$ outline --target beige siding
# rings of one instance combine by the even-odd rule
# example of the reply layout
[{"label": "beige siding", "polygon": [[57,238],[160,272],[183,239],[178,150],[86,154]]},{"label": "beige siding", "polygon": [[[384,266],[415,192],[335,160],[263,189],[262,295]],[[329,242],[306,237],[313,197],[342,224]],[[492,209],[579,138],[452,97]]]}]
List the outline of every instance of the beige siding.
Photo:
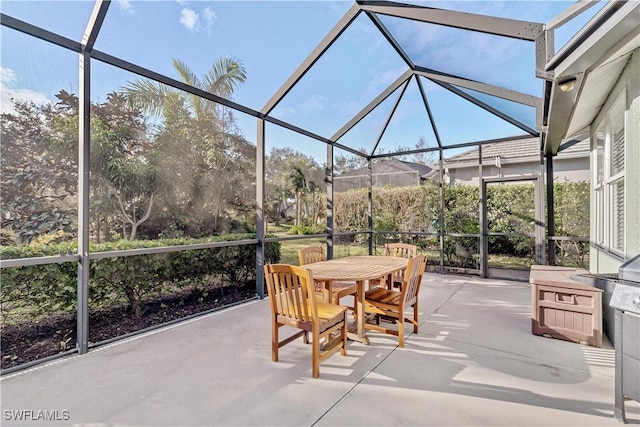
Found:
[{"label": "beige siding", "polygon": [[627,197],[628,202],[627,207],[627,254],[630,256],[640,253],[640,164],[640,120],[640,50],[636,50],[632,57],[630,65],[627,71],[628,89],[629,111],[627,118],[627,152],[628,165],[626,173]]},{"label": "beige siding", "polygon": [[[595,131],[602,121],[604,116],[618,96],[625,91],[627,103],[625,117],[625,156],[626,160],[625,173],[625,251],[627,259],[640,253],[640,168],[638,164],[640,160],[640,51],[636,49],[619,80],[614,87],[603,107],[591,126],[592,131]],[[591,271],[598,273],[616,272],[623,261],[596,247],[592,243],[590,265]],[[593,191],[592,190],[591,229],[592,242],[595,241],[595,215]],[[593,168],[595,160],[592,154],[591,163]],[[592,153],[595,141],[592,136]]]},{"label": "beige siding", "polygon": [[[554,157],[554,175],[558,181],[589,181],[589,159],[586,157],[564,159],[560,157]],[[492,164],[483,167],[483,178],[493,178],[500,177],[504,178],[520,176],[527,177],[536,176],[540,174],[540,164],[536,162],[528,162],[524,163],[505,163],[499,168]],[[450,168],[449,173],[452,184],[463,184],[478,185],[479,182],[477,165],[470,165],[466,167]]]}]

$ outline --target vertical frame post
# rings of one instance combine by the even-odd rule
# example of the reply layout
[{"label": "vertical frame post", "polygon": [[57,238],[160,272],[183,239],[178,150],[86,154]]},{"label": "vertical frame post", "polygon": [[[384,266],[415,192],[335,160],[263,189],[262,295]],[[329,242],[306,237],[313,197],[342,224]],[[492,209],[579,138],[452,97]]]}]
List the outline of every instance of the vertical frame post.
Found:
[{"label": "vertical frame post", "polygon": [[555,240],[553,239],[555,235],[555,206],[553,178],[554,173],[553,162],[553,157],[552,155],[545,156],[546,162],[546,193],[547,215],[547,247],[548,254],[547,256],[549,265],[556,265],[555,252]]},{"label": "vertical frame post", "polygon": [[545,232],[544,209],[544,194],[541,174],[535,180],[535,230],[536,264],[541,265],[545,265]]},{"label": "vertical frame post", "polygon": [[368,176],[369,180],[368,191],[368,205],[367,209],[368,215],[368,228],[369,232],[368,245],[368,251],[369,255],[373,255],[373,239],[374,235],[373,224],[373,213],[372,190],[373,183],[372,168],[372,162],[371,158],[368,158]]},{"label": "vertical frame post", "polygon": [[89,223],[90,205],[90,138],[91,100],[91,53],[110,4],[110,0],[96,0],[81,42],[81,50],[79,54],[79,103],[78,108],[79,120],[78,143],[79,147],[78,160],[78,250],[79,257],[78,266],[77,297],[77,348],[79,353],[84,355],[88,350],[88,339],[89,329],[88,306],[90,271],[90,227]]},{"label": "vertical frame post", "polygon": [[327,252],[327,259],[333,259],[334,253],[334,218],[333,205],[334,207],[333,198],[333,175],[334,171],[333,164],[333,145],[327,144],[327,167],[325,171],[326,192],[327,196],[326,214]]},{"label": "vertical frame post", "polygon": [[444,209],[444,185],[445,187],[444,170],[443,162],[444,160],[444,152],[441,144],[439,144],[439,174],[440,178],[439,195],[439,221],[440,225],[439,230],[440,261],[440,273],[444,275],[444,232],[445,228]]},{"label": "vertical frame post", "polygon": [[481,274],[483,278],[488,278],[488,253],[489,249],[488,238],[488,217],[487,194],[487,184],[483,178],[482,145],[481,143],[478,147],[479,162],[479,179],[480,203],[479,210],[480,234],[480,264]]},{"label": "vertical frame post", "polygon": [[265,252],[265,218],[264,214],[265,194],[265,123],[264,119],[260,118],[257,121],[257,135],[256,158],[256,235],[258,242],[256,246],[256,291],[260,299],[264,298],[264,274]]},{"label": "vertical frame post", "polygon": [[79,141],[78,164],[79,193],[78,202],[78,252],[80,257],[78,265],[77,302],[77,347],[80,354],[88,352],[88,300],[90,273],[89,244],[90,167],[90,65],[91,61],[89,52],[84,51],[79,54]]}]

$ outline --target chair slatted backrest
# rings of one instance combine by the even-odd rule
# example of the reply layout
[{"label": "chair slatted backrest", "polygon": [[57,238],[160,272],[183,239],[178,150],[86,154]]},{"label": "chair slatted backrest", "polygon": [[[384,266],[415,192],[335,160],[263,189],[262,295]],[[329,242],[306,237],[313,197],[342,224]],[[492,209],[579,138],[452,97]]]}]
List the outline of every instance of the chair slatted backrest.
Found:
[{"label": "chair slatted backrest", "polygon": [[319,246],[310,246],[298,250],[299,265],[303,265],[323,261],[327,260],[324,254],[323,248]]},{"label": "chair slatted backrest", "polygon": [[387,243],[384,248],[384,252],[385,256],[390,256],[407,258],[411,258],[417,256],[417,247],[418,246],[404,243]]},{"label": "chair slatted backrest", "polygon": [[[384,255],[389,256],[400,257],[409,259],[417,255],[417,246],[411,244],[403,243],[397,242],[399,243],[389,243],[385,244],[384,249]],[[404,270],[398,272],[393,275],[393,282],[399,284],[403,281],[404,275]]]},{"label": "chair slatted backrest", "polygon": [[299,267],[286,264],[269,264],[265,266],[265,279],[267,284],[272,314],[277,317],[280,316],[290,319],[292,326],[301,327],[298,322],[310,323],[317,322],[318,315],[315,297],[309,298],[314,295],[312,274],[309,270]]},{"label": "chair slatted backrest", "polygon": [[409,259],[407,267],[405,271],[403,282],[401,290],[402,296],[402,300],[407,304],[412,304],[417,298],[426,264],[426,255],[419,255]]}]

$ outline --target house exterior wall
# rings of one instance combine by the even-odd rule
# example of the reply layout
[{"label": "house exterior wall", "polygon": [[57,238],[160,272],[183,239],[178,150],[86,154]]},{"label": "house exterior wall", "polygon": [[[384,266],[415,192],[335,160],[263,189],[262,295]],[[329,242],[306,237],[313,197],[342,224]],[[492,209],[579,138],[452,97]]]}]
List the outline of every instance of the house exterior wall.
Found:
[{"label": "house exterior wall", "polygon": [[570,181],[572,182],[589,181],[590,176],[589,165],[589,157],[563,159],[560,157],[554,157],[554,179],[557,181]]},{"label": "house exterior wall", "polygon": [[[531,161],[526,163],[510,164],[504,164],[499,168],[492,164],[483,167],[483,178],[489,178],[503,177],[526,176],[537,175],[536,171],[536,165]],[[478,165],[470,166],[464,167],[449,168],[449,172],[450,180],[447,182],[452,185],[461,184],[479,186],[479,179],[478,175],[479,169]],[[538,173],[540,169],[539,163],[537,169]]]},{"label": "house exterior wall", "polygon": [[[625,121],[625,185],[624,190],[625,208],[624,212],[625,224],[625,258],[628,259],[640,252],[640,168],[637,164],[640,160],[640,50],[636,50],[633,54],[623,73],[611,92],[600,112],[591,125],[591,160],[592,170],[596,170],[595,141],[595,133],[605,116],[621,93],[626,92]],[[596,179],[592,179],[591,200],[591,233],[590,268],[593,273],[616,273],[624,260],[613,254],[605,248],[595,245],[596,237],[596,209],[593,185]]]},{"label": "house exterior wall", "polygon": [[[589,181],[589,157],[575,158],[570,158],[554,157],[554,175],[557,181]],[[520,163],[507,163],[503,161],[501,167],[499,168],[492,164],[483,166],[483,178],[507,177],[539,175],[541,170],[540,163],[535,161]],[[470,165],[465,167],[449,168],[450,184],[458,184],[479,185],[478,170],[478,165]]]}]

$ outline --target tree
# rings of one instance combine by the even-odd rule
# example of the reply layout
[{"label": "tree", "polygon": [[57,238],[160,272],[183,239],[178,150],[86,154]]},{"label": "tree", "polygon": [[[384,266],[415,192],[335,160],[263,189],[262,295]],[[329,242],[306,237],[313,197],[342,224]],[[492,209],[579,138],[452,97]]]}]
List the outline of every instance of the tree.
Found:
[{"label": "tree", "polygon": [[307,183],[305,178],[304,173],[300,167],[295,166],[289,177],[295,193],[296,214],[295,221],[294,225],[302,225],[302,197],[307,187]]},{"label": "tree", "polygon": [[[163,116],[166,111],[168,99],[182,98],[187,104],[187,108],[193,113],[196,120],[205,120],[212,117],[211,110],[218,108],[207,100],[196,95],[181,93],[161,83],[157,83],[146,79],[130,83],[124,87],[124,93],[128,101],[133,105],[155,116]],[[172,60],[174,68],[184,82],[189,85],[228,99],[233,93],[246,79],[246,72],[243,65],[238,59],[231,57],[224,57],[215,61],[209,71],[200,79],[196,74],[192,72],[186,64],[176,58]]]},{"label": "tree", "polygon": [[[195,95],[182,92],[149,80],[139,80],[124,86],[123,91],[128,103],[162,120],[155,127],[155,140],[158,150],[158,168],[162,173],[158,177],[159,186],[165,190],[160,198],[164,211],[171,211],[170,216],[159,212],[152,216],[158,230],[163,233],[176,234],[186,233],[193,236],[206,235],[221,230],[226,226],[224,220],[233,214],[244,215],[254,205],[255,179],[246,178],[255,174],[255,147],[247,142],[237,128],[233,113],[225,107]],[[174,59],[173,65],[182,80],[189,85],[219,96],[229,98],[237,87],[246,80],[246,73],[240,61],[229,56],[215,61],[211,69],[200,79],[181,61]]]},{"label": "tree", "polygon": [[[433,163],[435,159],[435,155],[436,151],[419,151],[422,150],[426,150],[429,144],[424,136],[421,136],[414,145],[396,145],[393,150],[394,153],[399,153],[404,152],[415,151],[414,153],[395,156],[393,157],[399,160],[427,165]],[[376,154],[382,154],[389,153],[392,151],[382,148],[378,150]],[[436,147],[437,143],[432,145]]]},{"label": "tree", "polygon": [[[367,158],[355,155],[348,155],[338,154],[335,158],[333,167],[334,171],[334,175],[341,175],[347,172],[358,169],[367,167],[368,163]],[[361,148],[359,151],[365,154],[366,152],[365,148]]]},{"label": "tree", "polygon": [[283,148],[273,147],[266,157],[265,178],[266,189],[265,204],[268,209],[267,214],[278,223],[280,218],[285,216],[287,209],[291,206],[296,205],[295,224],[302,224],[302,219],[307,218],[314,223],[318,222],[324,210],[322,201],[326,200],[325,165],[320,165],[311,157],[287,147]]},{"label": "tree", "polygon": [[[25,103],[15,103],[14,114],[2,114],[2,140],[3,228],[12,229],[16,234],[17,242],[25,244],[42,235],[72,231],[77,227],[78,147],[78,96],[62,90],[56,95],[57,102],[41,106]],[[153,203],[153,157],[148,154],[153,148],[146,139],[146,125],[140,111],[128,106],[121,95],[111,93],[103,104],[91,104],[90,213],[94,236],[100,242],[100,230],[118,219],[123,224],[123,234],[135,239],[137,227],[149,217],[143,213],[150,210]],[[130,225],[131,232],[124,230]],[[74,238],[69,233],[66,238]]]},{"label": "tree", "polygon": [[125,97],[119,93],[109,93],[104,103],[92,105],[91,136],[92,143],[91,158],[91,202],[96,240],[100,242],[100,228],[105,227],[105,238],[109,238],[110,224],[115,222],[120,225],[123,237],[132,240],[136,239],[139,226],[148,220],[158,191],[156,146],[147,136],[147,125],[140,109],[133,107],[127,103]]},{"label": "tree", "polygon": [[77,124],[77,113],[62,101],[68,94],[62,90],[56,97],[61,101],[54,105],[37,106],[28,102],[14,102],[14,113],[2,113],[0,122],[2,143],[0,147],[2,160],[1,177],[2,201],[2,229],[11,231],[16,244],[27,244],[40,236],[57,232],[70,233],[76,227],[77,161],[77,133],[68,132],[68,128]]}]

